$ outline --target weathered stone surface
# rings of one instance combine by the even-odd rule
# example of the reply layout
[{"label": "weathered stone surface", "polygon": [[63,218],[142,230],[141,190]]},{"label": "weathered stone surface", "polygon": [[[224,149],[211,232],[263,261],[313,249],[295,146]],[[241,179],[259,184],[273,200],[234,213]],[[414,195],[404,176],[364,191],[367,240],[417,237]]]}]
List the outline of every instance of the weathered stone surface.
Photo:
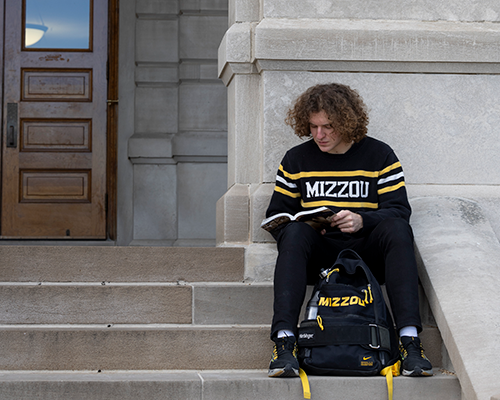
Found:
[{"label": "weathered stone surface", "polygon": [[[145,398],[158,399],[162,398],[204,400],[264,399],[271,398],[275,400],[299,400],[304,399],[300,379],[269,379],[265,371],[221,371],[138,371],[134,372],[110,371],[78,373],[72,372],[48,372],[26,373],[8,371],[0,373],[0,396],[6,400],[36,398],[42,400],[81,400],[96,399],[116,400]],[[355,398],[388,398],[385,377],[329,377],[309,376],[312,398],[319,400],[337,400]],[[394,380],[394,396],[403,400],[416,400],[429,399],[430,393],[434,399],[447,400],[455,400],[460,398],[460,386],[455,376],[438,373],[433,377],[424,380],[397,376]]]},{"label": "weathered stone surface", "polygon": [[496,62],[500,57],[498,53],[500,29],[496,23],[462,23],[442,21],[429,22],[413,21],[363,20],[301,19],[275,19],[265,18],[255,27],[255,58],[259,60],[263,59],[288,60],[375,61],[454,62]]},{"label": "weathered stone surface", "polygon": [[[122,0],[120,4],[120,22],[124,28],[120,45],[120,91],[118,140],[119,144],[118,185],[119,210],[117,243],[121,245],[199,245],[201,239],[206,246],[215,244],[215,212],[216,202],[227,188],[227,110],[224,85],[217,78],[217,48],[227,28],[227,0],[195,1]],[[171,144],[163,142],[156,149],[151,147],[153,135],[170,135]],[[208,164],[204,174],[199,172],[200,163]],[[192,199],[205,195],[205,201],[195,203]],[[128,148],[132,163],[125,157]],[[196,135],[206,135],[200,140],[196,140]],[[181,162],[180,169],[174,166]],[[201,179],[205,185],[198,185]]]},{"label": "weathered stone surface", "polygon": [[135,165],[134,172],[134,204],[135,208],[134,215],[134,239],[177,239],[177,223],[178,219],[177,208],[177,182],[176,165],[160,164],[141,164]]},{"label": "weathered stone surface", "polygon": [[135,120],[135,131],[139,133],[176,133],[178,125],[178,87],[157,87],[141,86],[136,89],[135,107],[138,113]]},{"label": "weathered stone surface", "polygon": [[170,158],[173,156],[172,149],[172,134],[156,133],[150,133],[148,134],[136,134],[129,139],[128,156],[131,159],[156,158]]},{"label": "weathered stone surface", "polygon": [[[194,238],[203,239],[214,239],[216,232],[216,204],[218,200],[224,193],[226,189],[227,173],[227,164],[222,162],[216,163],[215,162],[207,163],[198,162],[196,163],[182,163],[177,166],[178,172],[178,195],[184,200],[177,205],[178,211],[178,239]],[[217,175],[220,179],[215,181],[210,178]],[[199,205],[203,203],[203,208]]]},{"label": "weathered stone surface", "polygon": [[175,282],[179,281],[198,282],[214,281],[219,282],[237,282],[243,280],[244,248],[186,248],[164,247],[142,247],[42,246],[0,246],[0,279],[4,282]]},{"label": "weathered stone surface", "polygon": [[[207,372],[202,375],[206,386],[205,399],[213,400],[220,399],[258,399],[271,398],[275,400],[300,400],[304,398],[302,387],[298,379],[263,379],[259,377],[259,373],[248,374],[244,372],[237,372],[231,382],[232,391],[228,392],[228,378],[218,372],[211,373]],[[309,376],[311,392],[311,398],[323,400],[364,399],[387,399],[387,384],[385,378],[381,376],[375,377],[331,377]],[[426,378],[426,380],[404,377],[394,377],[394,398],[421,400],[429,399],[431,392],[434,399],[447,400],[456,400],[460,398],[460,387],[456,377],[438,373],[436,377]]]},{"label": "weathered stone surface", "polygon": [[239,22],[258,21],[260,16],[260,0],[230,0],[229,3],[229,26]]},{"label": "weathered stone surface", "polygon": [[495,353],[500,337],[497,327],[500,293],[497,287],[500,280],[500,271],[497,266],[496,260],[500,259],[500,244],[488,221],[488,217],[477,203],[463,198],[435,197],[413,199],[411,203],[414,210],[412,221],[416,243],[421,259],[419,274],[431,308],[440,330],[448,353],[467,399],[489,400],[499,389],[494,366],[498,360]]},{"label": "weathered stone surface", "polygon": [[141,285],[137,284],[125,285],[96,284],[92,285],[53,284],[33,285],[0,285],[0,297],[5,300],[0,311],[0,324],[152,324],[157,323],[192,324],[192,287],[185,285]]},{"label": "weathered stone surface", "polygon": [[217,241],[218,245],[222,245],[227,242],[232,242],[247,243],[249,239],[248,226],[250,220],[249,209],[248,185],[234,185],[229,190],[217,203]]},{"label": "weathered stone surface", "polygon": [[194,312],[193,321],[194,324],[270,324],[272,319],[273,297],[273,288],[271,283],[264,284],[232,284],[228,285],[196,284],[193,288],[193,308]]},{"label": "weathered stone surface", "polygon": [[179,55],[179,44],[177,38],[177,34],[179,27],[179,22],[176,20],[151,19],[138,19],[136,27],[136,60],[143,62],[177,62]]},{"label": "weathered stone surface", "polygon": [[[196,327],[192,326],[124,326],[100,327],[80,326],[34,327],[5,327],[0,330],[0,348],[2,355],[0,362],[0,369],[5,370],[146,370],[181,369],[263,369],[267,367],[272,349],[272,343],[269,338],[269,326],[249,326],[245,327],[211,326]],[[192,351],[194,346],[198,351]]]},{"label": "weathered stone surface", "polygon": [[417,1],[407,0],[388,0],[373,2],[368,2],[361,0],[343,0],[332,2],[328,0],[263,0],[263,13],[266,18],[308,18],[312,19],[329,18],[364,19],[438,21],[436,20],[459,21],[499,21],[500,17],[498,5],[495,0],[477,0],[469,1],[465,0],[436,2],[432,0],[421,0]]},{"label": "weathered stone surface", "polygon": [[126,372],[121,371],[79,372],[68,371],[62,372],[1,372],[0,377],[0,397],[5,400],[31,399],[50,400],[109,400],[140,399],[144,398],[153,399],[165,398],[202,400],[202,391],[203,383],[198,373],[194,371],[170,372],[163,371],[159,372],[130,371]]},{"label": "weathered stone surface", "polygon": [[[287,149],[301,142],[283,122],[287,109],[297,96],[309,87],[317,83],[338,82],[346,84],[359,91],[369,109],[370,115],[369,134],[390,144],[400,159],[404,169],[407,182],[415,184],[446,184],[450,185],[471,184],[496,184],[500,182],[500,170],[496,166],[496,155],[500,153],[500,143],[497,139],[497,128],[500,124],[500,113],[497,108],[500,101],[500,76],[491,75],[464,76],[460,75],[370,74],[293,72],[265,72],[263,76],[264,106],[264,173],[264,182],[273,182],[280,161]],[[469,101],[479,96],[483,98],[481,102]]]},{"label": "weathered stone surface", "polygon": [[182,132],[187,131],[196,131],[200,132],[207,131],[225,131],[227,126],[227,109],[226,105],[227,91],[222,82],[212,83],[193,83],[181,84],[179,91],[179,128]]},{"label": "weathered stone surface", "polygon": [[180,56],[181,59],[215,59],[217,54],[217,50],[221,40],[227,28],[227,16],[197,15],[180,16],[179,46]]},{"label": "weathered stone surface", "polygon": [[238,183],[248,184],[255,183],[260,183],[261,177],[263,158],[262,146],[261,125],[263,121],[262,108],[263,104],[261,98],[259,83],[260,79],[257,75],[241,75],[234,78],[228,92],[229,100],[228,104],[229,110],[228,126],[230,127],[228,134],[228,143],[230,151],[230,156],[228,156],[228,186]]},{"label": "weathered stone surface", "polygon": [[179,10],[179,0],[172,0],[167,2],[160,0],[136,0],[136,12],[140,14],[142,13],[145,14],[172,14],[176,15]]}]

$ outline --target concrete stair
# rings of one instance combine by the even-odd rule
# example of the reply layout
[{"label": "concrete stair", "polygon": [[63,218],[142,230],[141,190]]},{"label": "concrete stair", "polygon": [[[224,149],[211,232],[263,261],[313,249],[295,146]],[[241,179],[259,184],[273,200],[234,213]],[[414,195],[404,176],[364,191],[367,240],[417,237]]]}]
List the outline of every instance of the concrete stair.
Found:
[{"label": "concrete stair", "polygon": [[[268,333],[272,310],[272,285],[268,282],[255,283],[244,282],[244,248],[207,248],[76,246],[0,246],[0,294],[2,301],[0,318],[0,399],[132,399],[142,398],[163,399],[302,399],[300,379],[267,379],[266,370],[272,348]],[[442,356],[442,340],[424,300],[421,311],[427,324],[422,336],[427,354],[436,368],[436,376],[424,380],[399,377],[395,379],[395,399],[460,399],[461,388],[455,375],[438,371],[447,362]],[[310,377],[313,399],[362,399],[387,398],[386,378]]]}]

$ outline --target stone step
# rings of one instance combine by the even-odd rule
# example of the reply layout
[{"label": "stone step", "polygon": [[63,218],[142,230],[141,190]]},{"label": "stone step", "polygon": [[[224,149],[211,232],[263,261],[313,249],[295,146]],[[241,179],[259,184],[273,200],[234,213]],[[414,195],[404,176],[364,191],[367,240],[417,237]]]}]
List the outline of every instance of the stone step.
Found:
[{"label": "stone step", "polygon": [[[75,282],[69,283],[47,282],[34,283],[22,282],[0,282],[0,296],[3,300],[3,305],[0,309],[0,324],[141,324],[161,323],[165,324],[269,324],[272,318],[273,286],[271,282],[249,283],[215,282],[188,282],[176,283],[130,282],[126,283],[102,282]],[[428,308],[423,300],[421,308],[424,323],[432,324],[434,319],[427,316]],[[309,298],[313,289],[309,285],[305,298]],[[305,303],[300,316],[304,315]]]},{"label": "stone step", "polygon": [[[215,369],[259,369],[266,368],[270,359],[273,345],[269,338],[270,325],[170,325],[166,324],[138,325],[125,324],[113,325],[67,325],[0,325],[0,370],[147,370],[192,369],[200,370]],[[442,343],[438,328],[427,327],[421,334],[427,355],[435,368],[442,365]]]},{"label": "stone step", "polygon": [[[0,246],[0,255],[4,258],[0,266],[0,295],[4,300],[0,315],[0,370],[85,370],[246,369],[262,369],[268,365],[272,347],[269,337],[269,326],[272,316],[272,283],[243,283],[243,249],[239,248],[176,248],[102,247]],[[435,366],[442,365],[442,341],[438,329],[428,325],[422,334],[427,354]]]},{"label": "stone step", "polygon": [[203,248],[94,246],[0,246],[0,281],[5,282],[180,282],[241,282],[244,278],[244,248]]},{"label": "stone step", "polygon": [[67,325],[0,325],[0,370],[153,370],[176,369],[257,369],[266,368],[271,356],[272,344],[269,338],[269,326],[237,326],[152,325]]},{"label": "stone step", "polygon": [[4,299],[0,312],[0,324],[187,324],[270,324],[272,316],[273,289],[271,283],[246,284],[242,283],[206,283],[202,282],[177,284],[171,283],[79,283],[46,283],[34,284],[11,282],[0,283],[0,298]]},{"label": "stone step", "polygon": [[[207,371],[108,371],[76,372],[70,371],[52,372],[4,371],[0,372],[0,399],[5,400],[32,399],[45,400],[120,400],[153,399],[226,400],[264,399],[283,400],[299,400],[304,399],[300,379],[279,379],[267,378],[265,370],[253,371],[244,370],[232,371],[223,370]],[[381,399],[388,399],[385,377],[329,377],[309,376],[312,400]],[[461,389],[457,377],[436,370],[433,377],[424,378],[394,377],[394,398],[400,400],[461,400]]]}]

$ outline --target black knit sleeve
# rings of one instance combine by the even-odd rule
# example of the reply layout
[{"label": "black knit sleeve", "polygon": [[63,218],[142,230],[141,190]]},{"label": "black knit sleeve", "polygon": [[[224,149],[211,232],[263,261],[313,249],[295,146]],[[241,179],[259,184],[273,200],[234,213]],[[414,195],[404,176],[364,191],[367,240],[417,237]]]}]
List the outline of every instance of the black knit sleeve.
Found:
[{"label": "black knit sleeve", "polygon": [[407,195],[403,170],[401,164],[393,151],[391,151],[386,158],[385,164],[379,175],[377,182],[378,206],[378,210],[359,212],[363,219],[363,230],[371,230],[380,222],[384,219],[398,217],[409,221],[411,210]]},{"label": "black knit sleeve", "polygon": [[276,214],[285,212],[293,215],[302,210],[301,203],[301,194],[298,179],[298,175],[291,172],[291,166],[289,160],[288,152],[283,159],[277,171],[275,187],[269,206],[266,213],[266,218]]}]

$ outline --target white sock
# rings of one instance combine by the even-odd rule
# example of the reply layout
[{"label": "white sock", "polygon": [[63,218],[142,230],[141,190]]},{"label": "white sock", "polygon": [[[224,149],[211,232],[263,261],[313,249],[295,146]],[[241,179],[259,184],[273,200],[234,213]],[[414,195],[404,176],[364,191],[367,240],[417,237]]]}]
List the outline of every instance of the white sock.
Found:
[{"label": "white sock", "polygon": [[400,329],[399,334],[400,337],[405,336],[414,337],[418,337],[418,335],[417,328],[414,326],[407,326]]},{"label": "white sock", "polygon": [[277,335],[277,338],[290,337],[294,336],[294,333],[292,331],[288,330],[280,330]]}]

